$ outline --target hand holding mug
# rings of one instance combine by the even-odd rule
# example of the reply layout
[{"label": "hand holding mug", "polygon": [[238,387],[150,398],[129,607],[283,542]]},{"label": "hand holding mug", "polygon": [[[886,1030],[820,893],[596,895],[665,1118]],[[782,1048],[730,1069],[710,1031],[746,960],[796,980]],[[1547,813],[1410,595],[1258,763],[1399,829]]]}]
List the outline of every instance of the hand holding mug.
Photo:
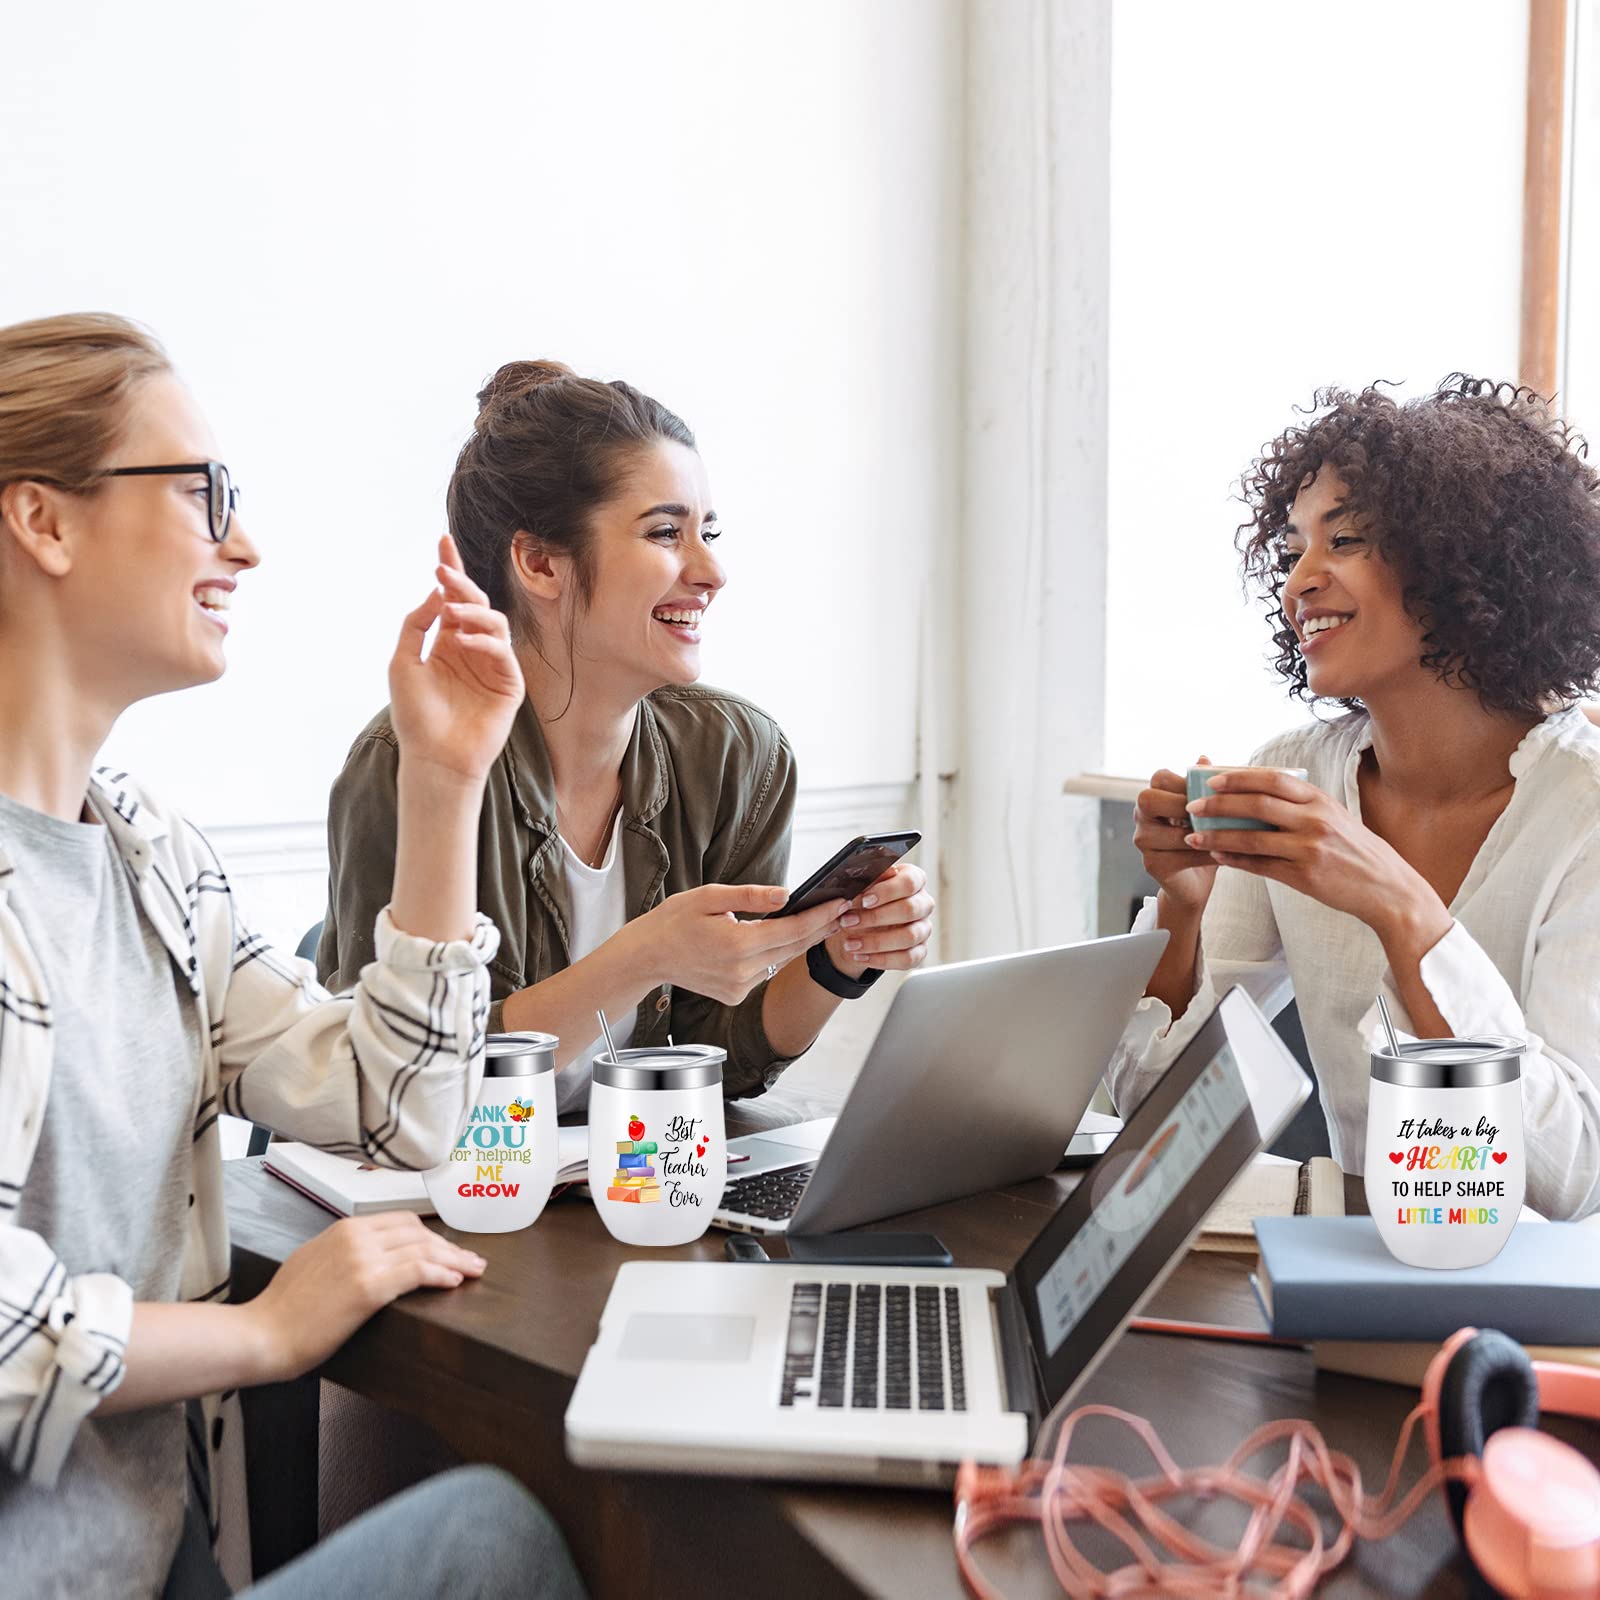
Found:
[{"label": "hand holding mug", "polygon": [[[1212,781],[1212,795],[1189,804],[1195,830],[1187,838],[1192,848],[1209,852],[1213,861],[1292,887],[1331,908],[1356,916],[1384,940],[1402,918],[1430,933],[1425,948],[1449,931],[1453,918],[1428,882],[1383,839],[1362,824],[1347,808],[1302,778],[1282,769],[1246,768],[1227,771]],[[1273,831],[1225,831],[1208,828],[1207,823],[1218,818],[1249,818]]]},{"label": "hand holding mug", "polygon": [[[1152,776],[1149,786],[1141,791],[1136,801],[1134,843],[1139,850],[1146,870],[1175,910],[1197,917],[1204,910],[1215,880],[1217,865],[1208,850],[1198,848],[1189,842],[1191,827],[1187,810],[1187,779],[1183,774],[1162,768]],[[1197,765],[1209,765],[1203,755]]]}]

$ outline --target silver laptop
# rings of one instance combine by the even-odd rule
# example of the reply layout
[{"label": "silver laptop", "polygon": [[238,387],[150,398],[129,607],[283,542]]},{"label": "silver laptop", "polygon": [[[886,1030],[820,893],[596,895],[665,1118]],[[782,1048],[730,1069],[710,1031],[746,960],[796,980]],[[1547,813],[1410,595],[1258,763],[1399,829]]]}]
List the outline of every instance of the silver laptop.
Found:
[{"label": "silver laptop", "polygon": [[835,1231],[1045,1174],[1059,1164],[1168,938],[1161,930],[954,964],[914,973],[901,985],[839,1116],[729,1141],[729,1152],[749,1154],[749,1164],[735,1167],[712,1223],[735,1231],[812,1233]]},{"label": "silver laptop", "polygon": [[947,1482],[962,1460],[1014,1465],[1033,1449],[1043,1419],[1077,1391],[1139,1307],[1182,1257],[1209,1209],[1261,1148],[1277,1136],[1310,1092],[1310,1082],[1244,991],[1233,989],[1008,1274],[977,1270],[633,1261],[621,1266],[565,1418],[568,1455],[585,1466],[899,1483]]}]

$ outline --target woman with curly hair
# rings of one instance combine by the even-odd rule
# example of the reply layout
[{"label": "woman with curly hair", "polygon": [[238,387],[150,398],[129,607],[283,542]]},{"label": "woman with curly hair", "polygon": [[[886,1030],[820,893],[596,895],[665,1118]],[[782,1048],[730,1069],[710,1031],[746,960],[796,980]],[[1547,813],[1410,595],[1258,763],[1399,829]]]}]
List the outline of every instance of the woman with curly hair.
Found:
[{"label": "woman with curly hair", "polygon": [[[1213,778],[1211,796],[1186,809],[1184,775],[1160,770],[1138,798],[1135,841],[1160,890],[1139,920],[1169,930],[1170,942],[1107,1077],[1124,1111],[1140,1099],[1234,982],[1272,1011],[1295,996],[1327,1113],[1332,1153],[1348,1173],[1363,1168],[1370,1050],[1379,1036],[1374,995],[1384,992],[1400,1023],[1417,1037],[1505,1035],[1528,1039],[1522,1075],[1528,1204],[1551,1218],[1581,1217],[1600,1207],[1600,732],[1574,703],[1600,680],[1600,477],[1584,460],[1584,446],[1528,391],[1455,374],[1429,396],[1401,403],[1378,388],[1318,393],[1310,421],[1271,442],[1242,484],[1251,518],[1239,529],[1245,572],[1266,598],[1279,670],[1298,699],[1343,707],[1342,713],[1269,740],[1246,769]],[[1272,824],[1276,831],[1208,831],[1206,819],[1239,817]]]}]

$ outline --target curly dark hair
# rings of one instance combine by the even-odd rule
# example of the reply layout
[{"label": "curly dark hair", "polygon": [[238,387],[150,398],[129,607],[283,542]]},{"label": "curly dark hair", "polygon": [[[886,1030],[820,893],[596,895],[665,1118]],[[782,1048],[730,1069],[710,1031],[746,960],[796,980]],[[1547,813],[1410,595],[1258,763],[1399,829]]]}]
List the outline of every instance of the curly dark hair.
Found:
[{"label": "curly dark hair", "polygon": [[1527,388],[1454,373],[1430,395],[1403,402],[1384,392],[1382,380],[1355,393],[1330,387],[1316,392],[1305,426],[1290,427],[1268,444],[1241,481],[1241,496],[1251,513],[1236,534],[1246,583],[1259,589],[1273,626],[1274,666],[1301,700],[1312,700],[1303,658],[1282,604],[1281,548],[1291,507],[1302,488],[1326,466],[1346,484],[1345,504],[1401,581],[1404,605],[1424,630],[1422,664],[1453,685],[1474,689],[1487,710],[1535,716],[1584,696],[1600,679],[1600,475],[1587,463],[1585,441],[1555,417],[1546,401]]}]

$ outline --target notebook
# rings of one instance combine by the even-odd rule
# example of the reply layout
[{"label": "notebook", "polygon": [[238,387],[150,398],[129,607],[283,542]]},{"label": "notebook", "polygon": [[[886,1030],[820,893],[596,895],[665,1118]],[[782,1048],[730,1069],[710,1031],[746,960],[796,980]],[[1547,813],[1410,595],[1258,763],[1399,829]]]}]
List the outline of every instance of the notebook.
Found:
[{"label": "notebook", "polygon": [[[263,1169],[339,1216],[362,1215],[391,1210],[408,1210],[424,1216],[436,1214],[420,1173],[386,1169],[331,1154],[306,1144],[287,1142],[271,1142],[263,1158]],[[562,1127],[558,1131],[558,1168],[555,1180],[557,1186],[587,1179],[588,1129],[584,1126]]]},{"label": "notebook", "polygon": [[1493,1326],[1525,1344],[1575,1345],[1591,1344],[1600,1325],[1600,1254],[1593,1229],[1575,1223],[1518,1223],[1495,1260],[1480,1266],[1441,1271],[1405,1266],[1389,1254],[1371,1217],[1303,1218],[1263,1217],[1255,1223],[1261,1262],[1251,1280],[1275,1336],[1306,1340],[1441,1341],[1462,1326]]},{"label": "notebook", "polygon": [[1338,1216],[1344,1215],[1344,1186],[1342,1169],[1328,1157],[1315,1157],[1303,1164],[1265,1153],[1258,1155],[1209,1212],[1192,1247],[1196,1250],[1256,1255],[1257,1247],[1253,1224],[1257,1217]]}]

